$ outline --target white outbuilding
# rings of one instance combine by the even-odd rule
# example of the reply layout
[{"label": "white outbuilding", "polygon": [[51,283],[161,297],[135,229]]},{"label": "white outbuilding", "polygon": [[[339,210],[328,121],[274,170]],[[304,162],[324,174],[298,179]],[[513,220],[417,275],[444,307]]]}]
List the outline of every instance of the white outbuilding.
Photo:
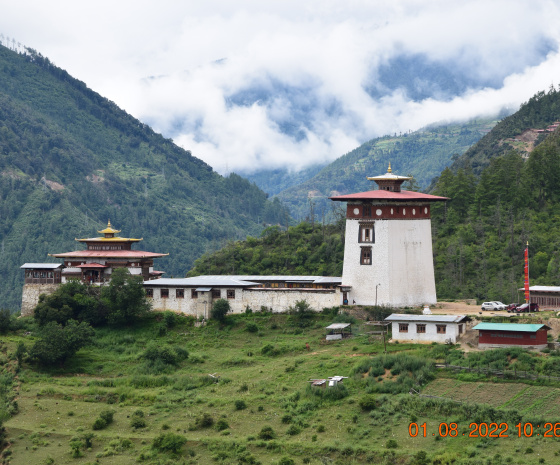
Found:
[{"label": "white outbuilding", "polygon": [[466,326],[468,321],[470,321],[470,317],[463,315],[434,315],[392,314],[384,320],[392,324],[392,341],[415,342],[427,342],[456,343],[458,338],[466,332]]}]

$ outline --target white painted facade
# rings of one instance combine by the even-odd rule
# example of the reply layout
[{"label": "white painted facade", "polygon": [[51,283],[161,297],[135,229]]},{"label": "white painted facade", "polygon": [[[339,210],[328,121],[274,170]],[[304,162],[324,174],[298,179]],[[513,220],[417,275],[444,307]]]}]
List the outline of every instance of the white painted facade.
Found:
[{"label": "white painted facade", "polygon": [[392,341],[428,343],[434,342],[443,343],[449,342],[456,343],[459,337],[466,332],[468,319],[462,315],[458,316],[454,315],[418,315],[392,314],[384,320],[392,323]]},{"label": "white painted facade", "polygon": [[[434,274],[431,229],[431,222],[429,218],[417,219],[380,219],[372,221],[374,232],[374,242],[358,242],[361,219],[348,218],[346,222],[345,250],[343,268],[343,285],[352,287],[347,297],[349,304],[366,305],[383,305],[395,307],[405,307],[431,305],[437,303]],[[371,264],[361,264],[361,248],[371,246]]]},{"label": "white painted facade", "polygon": [[[168,282],[174,279],[165,279],[168,283],[165,287],[156,286],[157,280],[145,282],[145,289],[151,289],[150,301],[154,310],[159,311],[167,310],[192,316],[208,318],[214,301],[220,298],[226,299],[230,303],[231,313],[244,313],[247,307],[259,312],[263,306],[276,313],[286,312],[299,301],[305,300],[311,308],[317,311],[327,308],[340,305],[341,295],[339,289],[302,289],[238,287],[234,288],[225,287],[221,288],[214,287],[206,291],[197,291],[193,288],[188,288],[181,284],[182,279],[177,279],[177,285]],[[213,296],[213,291],[220,291],[220,297]],[[181,297],[177,297],[177,290],[182,290]],[[196,298],[191,297],[194,289],[196,293]]]}]

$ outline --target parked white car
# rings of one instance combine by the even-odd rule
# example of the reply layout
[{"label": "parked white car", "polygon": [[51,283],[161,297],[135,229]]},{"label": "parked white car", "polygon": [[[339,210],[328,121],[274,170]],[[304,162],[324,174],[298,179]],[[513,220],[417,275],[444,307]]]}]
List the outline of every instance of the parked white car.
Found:
[{"label": "parked white car", "polygon": [[485,302],[481,305],[481,309],[484,311],[496,311],[500,310],[500,308],[497,302],[491,301],[487,302]]},{"label": "parked white car", "polygon": [[498,310],[506,310],[507,306],[503,303],[499,301],[494,301],[494,303],[498,306]]}]

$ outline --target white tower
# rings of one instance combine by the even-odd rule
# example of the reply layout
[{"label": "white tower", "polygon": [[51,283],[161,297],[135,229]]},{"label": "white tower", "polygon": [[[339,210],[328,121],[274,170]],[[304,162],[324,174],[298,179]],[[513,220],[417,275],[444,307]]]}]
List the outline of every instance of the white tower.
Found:
[{"label": "white tower", "polygon": [[432,305],[437,302],[436,296],[433,261],[430,212],[431,202],[448,200],[447,198],[409,191],[401,191],[401,184],[411,178],[392,174],[390,163],[386,175],[367,178],[377,183],[379,189],[360,193],[331,197],[335,201],[347,202],[345,247],[342,282],[343,295],[348,304],[369,305],[380,305],[398,307]]}]

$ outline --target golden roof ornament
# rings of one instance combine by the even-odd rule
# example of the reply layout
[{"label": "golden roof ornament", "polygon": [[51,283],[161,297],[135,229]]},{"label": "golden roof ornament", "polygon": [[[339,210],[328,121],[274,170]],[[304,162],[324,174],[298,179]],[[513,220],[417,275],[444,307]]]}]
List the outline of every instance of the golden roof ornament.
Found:
[{"label": "golden roof ornament", "polygon": [[391,162],[389,162],[387,173],[392,173],[391,164]]},{"label": "golden roof ornament", "polygon": [[110,220],[108,220],[108,224],[106,228],[103,230],[98,231],[98,233],[105,234],[105,235],[110,234],[114,234],[122,232],[120,231],[112,228]]}]

